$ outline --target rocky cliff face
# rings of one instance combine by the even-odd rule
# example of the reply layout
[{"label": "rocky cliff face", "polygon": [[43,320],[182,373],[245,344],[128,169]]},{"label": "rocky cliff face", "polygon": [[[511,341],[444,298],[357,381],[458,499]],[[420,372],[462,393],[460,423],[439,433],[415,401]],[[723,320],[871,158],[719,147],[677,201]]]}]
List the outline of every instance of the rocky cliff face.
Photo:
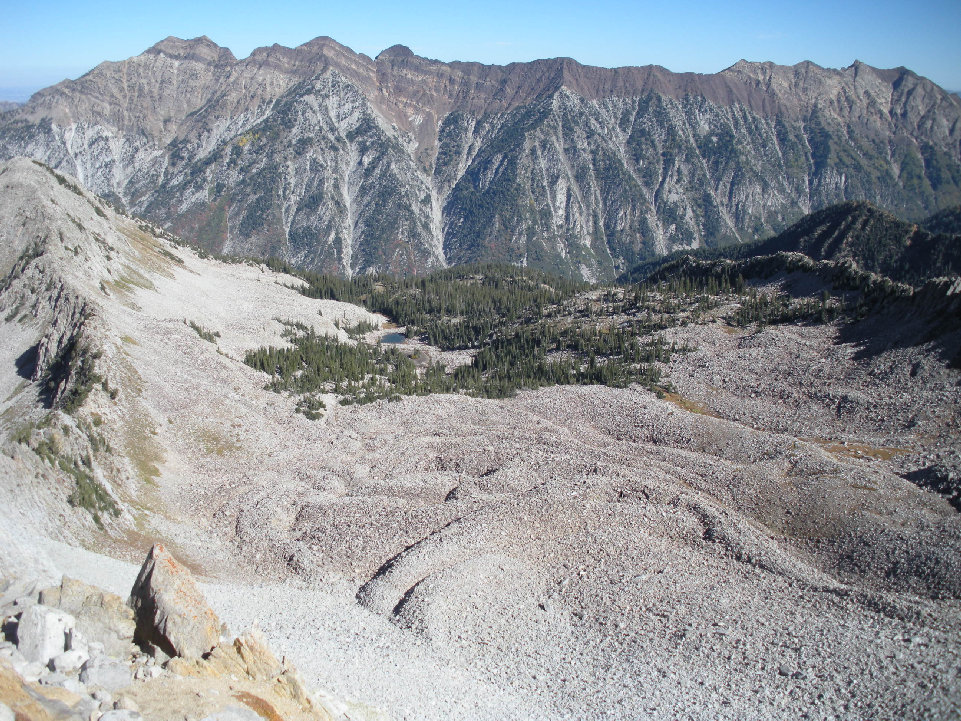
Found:
[{"label": "rocky cliff face", "polygon": [[383,269],[406,273],[472,260],[505,260],[589,278],[610,278],[640,259],[680,248],[736,242],[779,231],[807,212],[847,199],[865,199],[906,217],[922,217],[961,200],[961,100],[905,69],[879,70],[860,63],[836,71],[805,62],[792,67],[742,61],[716,75],[674,74],[660,67],[595,69],[565,58],[502,66],[428,61],[397,45],[370,59],[323,37],[296,48],[262,47],[241,61],[206,38],[185,41],[170,37],[134,59],[100,65],[82,78],[46,89],[0,119],[0,156],[28,155],[78,177],[86,186],[218,252],[280,256],[303,267],[346,274]]}]

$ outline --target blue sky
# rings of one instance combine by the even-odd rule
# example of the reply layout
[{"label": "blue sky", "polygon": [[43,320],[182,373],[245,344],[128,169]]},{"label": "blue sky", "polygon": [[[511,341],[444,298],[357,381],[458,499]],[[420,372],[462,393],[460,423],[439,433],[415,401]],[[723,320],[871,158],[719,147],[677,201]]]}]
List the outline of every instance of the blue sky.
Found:
[{"label": "blue sky", "polygon": [[911,5],[887,1],[815,2],[629,2],[621,0],[528,2],[517,0],[489,0],[463,8],[449,1],[417,0],[408,3],[373,0],[363,3],[312,1],[276,2],[172,0],[163,3],[104,0],[86,2],[2,0],[3,5],[0,28],[0,99],[24,99],[30,92],[67,78],[76,78],[103,60],[119,60],[138,54],[169,34],[187,38],[206,35],[242,59],[256,47],[276,43],[291,47],[326,34],[359,52],[373,56],[394,43],[409,45],[416,54],[443,60],[473,60],[497,64],[568,55],[585,64],[608,66],[659,64],[674,71],[717,72],[742,58],[790,64],[809,59],[825,67],[845,67],[856,59],[881,67],[905,66],[951,90],[961,90],[961,1],[921,1]]}]

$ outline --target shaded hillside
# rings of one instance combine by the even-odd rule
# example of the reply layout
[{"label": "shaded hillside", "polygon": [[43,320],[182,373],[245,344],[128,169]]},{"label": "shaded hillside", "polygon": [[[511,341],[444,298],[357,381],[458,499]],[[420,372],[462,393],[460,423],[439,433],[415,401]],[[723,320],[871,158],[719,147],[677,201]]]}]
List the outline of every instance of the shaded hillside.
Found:
[{"label": "shaded hillside", "polygon": [[957,207],[946,209],[935,214],[921,223],[922,228],[931,233],[946,233],[950,234],[961,235],[961,205]]},{"label": "shaded hillside", "polygon": [[[961,235],[925,230],[915,224],[905,222],[867,203],[851,202],[833,206],[807,216],[779,235],[763,241],[717,249],[701,249],[691,252],[682,251],[666,258],[653,260],[635,267],[624,279],[640,280],[670,266],[673,261],[688,254],[702,260],[754,258],[783,252],[804,254],[815,260],[850,261],[861,270],[882,275],[898,282],[919,286],[934,278],[961,275]],[[941,212],[923,225],[933,228],[951,228],[957,210]]]},{"label": "shaded hillside", "polygon": [[845,203],[810,215],[778,236],[754,246],[755,254],[768,254],[782,251],[803,253],[816,260],[851,260],[861,269],[887,276],[897,281],[918,285],[931,278],[961,274],[961,236],[930,233],[913,224],[907,223],[866,203]]},{"label": "shaded hillside", "polygon": [[904,68],[881,70],[860,63],[835,71],[806,62],[790,67],[742,61],[716,75],[676,74],[659,67],[605,69],[586,67],[566,57],[500,66],[429,61],[398,45],[371,59],[324,37],[292,49],[276,45],[259,49],[241,61],[209,39],[168,39],[123,62],[101,64],[81,78],[45,89],[0,120],[0,157],[28,155],[80,179],[86,187],[216,252],[279,257],[301,268],[346,275],[372,271],[412,274],[451,264],[486,261],[514,263],[587,280],[608,280],[646,259],[679,249],[737,243],[778,232],[806,213],[844,200],[865,199],[908,218],[920,218],[961,199],[961,101]]}]

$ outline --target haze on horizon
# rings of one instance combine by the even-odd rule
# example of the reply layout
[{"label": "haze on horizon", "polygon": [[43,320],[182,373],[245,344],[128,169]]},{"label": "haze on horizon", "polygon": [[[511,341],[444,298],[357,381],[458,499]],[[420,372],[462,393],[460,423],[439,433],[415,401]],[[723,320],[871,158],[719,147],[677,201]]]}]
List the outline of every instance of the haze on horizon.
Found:
[{"label": "haze on horizon", "polygon": [[925,0],[908,9],[892,0],[781,4],[747,0],[733,4],[717,4],[699,0],[670,4],[603,0],[590,6],[570,0],[521,4],[498,0],[452,12],[449,4],[434,0],[402,4],[374,0],[359,8],[340,3],[294,0],[281,6],[247,1],[198,3],[183,0],[135,5],[108,0],[73,3],[56,0],[42,5],[19,3],[7,7],[0,35],[0,100],[26,100],[32,92],[67,78],[76,78],[106,60],[117,61],[139,54],[168,35],[190,38],[206,35],[242,59],[257,47],[278,43],[292,47],[324,34],[370,57],[397,43],[409,46],[416,54],[445,61],[460,60],[500,64],[567,55],[584,64],[610,67],[656,64],[677,72],[715,73],[742,59],[791,65],[806,59],[825,67],[846,67],[856,59],[877,67],[904,66],[952,91],[961,90],[961,43],[957,43],[956,31],[961,25],[961,4],[951,0]]}]

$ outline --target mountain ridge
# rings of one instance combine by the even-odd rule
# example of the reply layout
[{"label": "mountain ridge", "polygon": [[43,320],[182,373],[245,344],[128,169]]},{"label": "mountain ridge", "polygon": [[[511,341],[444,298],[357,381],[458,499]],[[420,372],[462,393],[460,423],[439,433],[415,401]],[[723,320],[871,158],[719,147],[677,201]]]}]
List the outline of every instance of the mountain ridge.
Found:
[{"label": "mountain ridge", "polygon": [[[743,260],[784,253],[801,253],[816,261],[837,261],[850,262],[860,270],[885,276],[896,282],[909,284],[917,288],[940,277],[958,277],[961,273],[961,227],[958,222],[961,206],[944,210],[917,224],[907,222],[865,201],[849,201],[809,214],[776,236],[743,245],[714,249],[702,249],[690,254],[692,261]],[[621,277],[624,282],[662,274],[688,252],[680,251],[670,256],[641,264]]]},{"label": "mountain ridge", "polygon": [[842,200],[866,199],[900,215],[919,219],[961,200],[961,101],[903,67],[882,71],[859,62],[835,71],[806,61],[793,66],[741,61],[716,74],[674,73],[660,67],[596,68],[561,57],[503,66],[429,60],[395,45],[371,59],[323,36],[291,49],[278,45],[258,48],[242,60],[204,36],[190,40],[168,37],[133,59],[101,64],[82,77],[44,89],[0,120],[0,158],[27,154],[79,179],[92,190],[217,252],[279,256],[301,267],[349,275],[369,271],[415,273],[459,262],[502,260],[589,279],[613,278],[642,259],[682,248],[741,242],[779,231],[806,213]]}]

